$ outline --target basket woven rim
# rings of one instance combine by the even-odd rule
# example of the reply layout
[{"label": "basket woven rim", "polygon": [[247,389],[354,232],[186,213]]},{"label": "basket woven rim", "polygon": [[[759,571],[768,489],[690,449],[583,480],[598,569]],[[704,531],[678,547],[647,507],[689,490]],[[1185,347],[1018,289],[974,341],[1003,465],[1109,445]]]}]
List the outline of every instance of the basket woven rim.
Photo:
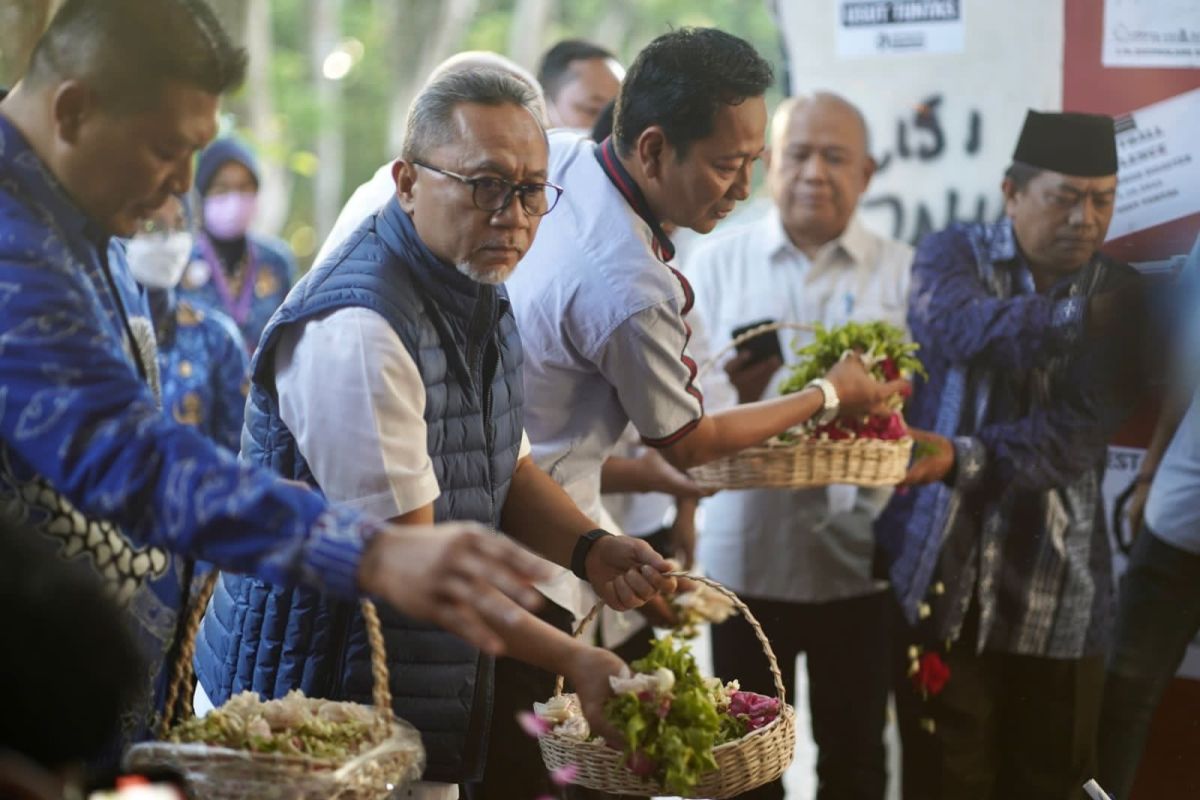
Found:
[{"label": "basket woven rim", "polygon": [[736,458],[738,455],[765,451],[778,452],[804,447],[869,448],[882,448],[903,447],[915,443],[912,436],[907,435],[896,439],[858,438],[837,440],[833,439],[821,439],[809,437],[803,437],[791,442],[784,442],[773,439],[766,443],[743,449],[730,458]]},{"label": "basket woven rim", "polygon": [[326,768],[332,772],[340,768],[344,762],[336,760],[311,756],[279,753],[267,753],[195,742],[150,741],[136,744],[130,748],[130,755],[139,754],[149,756],[178,756],[209,760],[238,760],[258,762],[267,762],[282,766],[300,766],[308,768]]},{"label": "basket woven rim", "polygon": [[[147,756],[170,755],[192,758],[210,758],[224,760],[236,758],[248,761],[263,762],[281,766],[294,766],[303,767],[310,771],[314,769],[327,769],[335,771],[363,753],[343,759],[337,759],[301,754],[275,753],[208,744],[204,742],[178,742],[167,740],[153,740],[134,744],[129,752]],[[402,731],[393,713],[384,721],[384,714],[378,714],[379,722],[386,721],[388,736],[378,737],[367,742],[364,753],[391,737]]]}]

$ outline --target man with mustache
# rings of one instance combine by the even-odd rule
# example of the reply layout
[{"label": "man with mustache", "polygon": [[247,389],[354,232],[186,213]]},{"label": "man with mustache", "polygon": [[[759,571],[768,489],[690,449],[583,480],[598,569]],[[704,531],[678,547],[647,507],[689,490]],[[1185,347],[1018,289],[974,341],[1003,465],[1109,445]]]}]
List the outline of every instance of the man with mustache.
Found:
[{"label": "man with mustache", "polygon": [[1030,111],[1003,183],[1006,216],[1000,223],[957,224],[924,240],[915,255],[908,321],[929,376],[915,386],[908,421],[934,433],[914,435],[934,451],[911,466],[907,482],[924,486],[893,498],[875,526],[893,586],[909,624],[920,625],[920,645],[944,651],[949,681],[920,698],[903,678],[896,687],[905,747],[905,796],[941,798],[1070,798],[1094,772],[1096,732],[1112,606],[1111,561],[1099,489],[1109,440],[1142,384],[1132,366],[1142,308],[1136,271],[1098,253],[1113,215],[1118,163],[1111,117]]},{"label": "man with mustache", "polygon": [[[751,173],[763,150],[767,117],[764,94],[772,79],[771,68],[747,42],[715,29],[683,28],[657,37],[636,57],[618,93],[613,134],[600,143],[565,130],[551,133],[550,179],[565,186],[562,213],[547,218],[537,240],[508,284],[526,351],[527,418],[535,458],[589,514],[601,515],[602,467],[631,421],[643,441],[679,470],[738,452],[819,414],[862,413],[905,387],[902,382],[883,385],[871,379],[857,358],[847,359],[803,392],[706,414],[690,347],[691,330],[686,319],[695,299],[688,280],[669,265],[675,249],[664,225],[709,233],[749,194]],[[581,617],[592,603],[582,584],[566,572],[541,589],[562,609]],[[657,487],[628,486],[640,491]]]},{"label": "man with mustache", "polygon": [[0,461],[0,512],[19,524],[4,536],[35,532],[39,544],[96,571],[120,604],[146,663],[137,700],[121,709],[121,741],[113,741],[105,759],[115,765],[121,744],[144,737],[164,695],[170,657],[181,633],[178,619],[187,599],[191,558],[278,582],[313,587],[351,602],[361,594],[378,598],[403,612],[449,629],[493,653],[503,646],[496,629],[512,626],[497,610],[507,603],[502,592],[537,605],[523,585],[545,574],[537,560],[473,522],[401,527],[340,506],[265,469],[248,467],[186,425],[166,417],[160,406],[153,327],[118,238],[133,236],[168,197],[189,190],[194,156],[216,133],[220,95],[240,84],[247,61],[204,0],[65,0],[39,41],[21,82],[0,100]]},{"label": "man with mustache", "polygon": [[[699,556],[712,576],[736,590],[763,625],[779,658],[789,693],[794,696],[796,655],[805,652],[814,735],[818,749],[818,798],[883,798],[887,783],[883,738],[889,682],[887,632],[890,607],[884,584],[872,577],[873,519],[887,501],[891,490],[839,486],[806,490],[754,490],[721,493],[707,500]],[[855,212],[874,172],[866,124],[858,108],[836,94],[818,93],[784,100],[774,114],[767,160],[767,182],[775,207],[763,220],[718,234],[686,260],[685,269],[696,291],[697,308],[713,333],[717,349],[728,343],[732,330],[766,319],[831,326],[881,320],[903,327],[913,248],[867,230]],[[754,647],[753,634],[746,626],[726,625],[713,628],[714,669],[718,675],[737,676],[745,689],[769,693],[773,680]],[[741,404],[758,401],[764,394],[777,395],[777,382],[786,376],[780,357],[757,358],[745,349],[724,365]],[[742,795],[755,798],[784,797],[781,780]],[[796,362],[792,348],[786,348],[787,361]]]},{"label": "man with mustache", "polygon": [[[542,217],[554,211],[561,189],[547,181],[547,145],[536,91],[506,70],[482,68],[447,72],[426,85],[409,110],[404,148],[393,169],[396,193],[295,287],[266,328],[252,367],[252,386],[243,437],[243,456],[318,487],[327,498],[403,525],[457,519],[479,521],[499,529],[588,582],[609,605],[624,611],[675,587],[666,562],[640,539],[606,536],[531,459],[523,425],[522,347],[503,284],[533,240]],[[362,618],[357,608],[307,590],[226,575],[205,618],[197,653],[199,679],[213,702],[247,689],[278,697],[295,687],[319,696],[370,702],[371,671]],[[419,798],[453,798],[457,784],[477,780],[491,755],[485,745],[492,713],[494,661],[446,633],[398,614],[382,614],[396,712],[420,729],[427,751],[426,781]],[[509,656],[571,680],[594,732],[609,733],[601,710],[622,660],[607,651],[585,645],[512,605],[503,643]]]}]

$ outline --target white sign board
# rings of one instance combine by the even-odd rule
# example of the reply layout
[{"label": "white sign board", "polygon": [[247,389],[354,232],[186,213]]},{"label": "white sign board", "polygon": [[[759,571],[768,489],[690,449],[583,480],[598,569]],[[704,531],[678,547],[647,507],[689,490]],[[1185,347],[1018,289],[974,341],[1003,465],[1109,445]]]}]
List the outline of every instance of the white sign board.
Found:
[{"label": "white sign board", "polygon": [[961,53],[964,48],[964,0],[838,0],[836,31],[837,55],[841,58],[858,58],[882,55],[922,53]]},{"label": "white sign board", "polygon": [[865,224],[879,233],[912,242],[955,221],[994,221],[1004,212],[1000,186],[1028,108],[1053,111],[1061,107],[1064,10],[1058,0],[1011,0],[971,3],[962,53],[925,53],[902,58],[838,59],[836,40],[828,34],[839,25],[846,1],[806,2],[783,0],[776,5],[787,49],[792,93],[826,90],[841,94],[861,109],[871,128],[871,150],[880,165],[860,207]]},{"label": "white sign board", "polygon": [[1107,67],[1173,68],[1200,68],[1200,0],[1105,0],[1102,57],[1102,64]]},{"label": "white sign board", "polygon": [[1110,240],[1200,212],[1200,88],[1135,111],[1116,120],[1119,171],[1116,205],[1108,236]]}]

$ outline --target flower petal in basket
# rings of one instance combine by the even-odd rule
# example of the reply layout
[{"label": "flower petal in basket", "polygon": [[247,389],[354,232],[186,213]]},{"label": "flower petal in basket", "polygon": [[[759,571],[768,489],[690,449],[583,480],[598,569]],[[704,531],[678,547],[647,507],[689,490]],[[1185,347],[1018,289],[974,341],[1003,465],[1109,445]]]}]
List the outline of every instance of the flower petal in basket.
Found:
[{"label": "flower petal in basket", "polygon": [[757,488],[798,488],[842,484],[865,486],[892,486],[901,482],[906,474],[913,446],[911,436],[896,440],[884,440],[863,438],[837,441],[806,438],[786,443],[774,442],[746,449],[732,456],[720,459],[688,470],[692,479],[705,488],[734,489]]},{"label": "flower petal in basket", "polygon": [[[772,722],[736,740],[714,747],[712,753],[718,768],[704,774],[695,788],[683,797],[719,800],[734,797],[779,778],[791,763],[795,753],[795,710],[786,701],[786,691],[775,655],[760,624],[742,601],[730,590],[708,577],[681,571],[671,571],[667,576],[678,577],[706,586],[727,598],[751,627],[762,648],[772,675],[779,704],[779,714]],[[551,731],[539,736],[539,745],[545,765],[551,771],[570,766],[574,767],[573,783],[613,794],[648,796],[671,794],[656,782],[634,774],[623,762],[623,754],[596,740],[583,741]],[[574,635],[577,639],[601,609],[598,602],[576,628]],[[560,674],[556,680],[555,697],[563,696],[564,679]]]},{"label": "flower petal in basket", "polygon": [[302,756],[254,752],[194,743],[151,742],[133,746],[125,757],[126,767],[132,771],[168,767],[182,774],[194,800],[359,800],[384,800],[395,790],[419,779],[424,769],[424,750],[417,730],[402,720],[394,719],[389,736],[374,747],[346,762]]},{"label": "flower petal in basket", "polygon": [[[722,800],[736,796],[781,777],[793,760],[795,751],[795,711],[791,705],[784,703],[777,718],[769,724],[735,741],[720,745],[712,750],[719,768],[705,774],[695,789],[683,797]],[[544,762],[551,771],[570,764],[577,767],[575,784],[609,793],[642,796],[660,796],[668,793],[656,782],[637,776],[622,764],[623,754],[599,741],[584,742],[551,732],[540,737],[539,744]]]}]

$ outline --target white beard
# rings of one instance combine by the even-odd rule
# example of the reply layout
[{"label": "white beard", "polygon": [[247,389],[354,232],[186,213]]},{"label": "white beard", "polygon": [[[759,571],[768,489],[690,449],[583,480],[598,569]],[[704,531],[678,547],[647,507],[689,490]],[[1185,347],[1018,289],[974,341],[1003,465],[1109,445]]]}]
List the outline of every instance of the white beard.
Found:
[{"label": "white beard", "polygon": [[468,262],[461,262],[455,265],[459,272],[479,283],[493,285],[501,285],[515,270],[515,264],[513,267],[494,270],[483,272],[476,269]]}]

